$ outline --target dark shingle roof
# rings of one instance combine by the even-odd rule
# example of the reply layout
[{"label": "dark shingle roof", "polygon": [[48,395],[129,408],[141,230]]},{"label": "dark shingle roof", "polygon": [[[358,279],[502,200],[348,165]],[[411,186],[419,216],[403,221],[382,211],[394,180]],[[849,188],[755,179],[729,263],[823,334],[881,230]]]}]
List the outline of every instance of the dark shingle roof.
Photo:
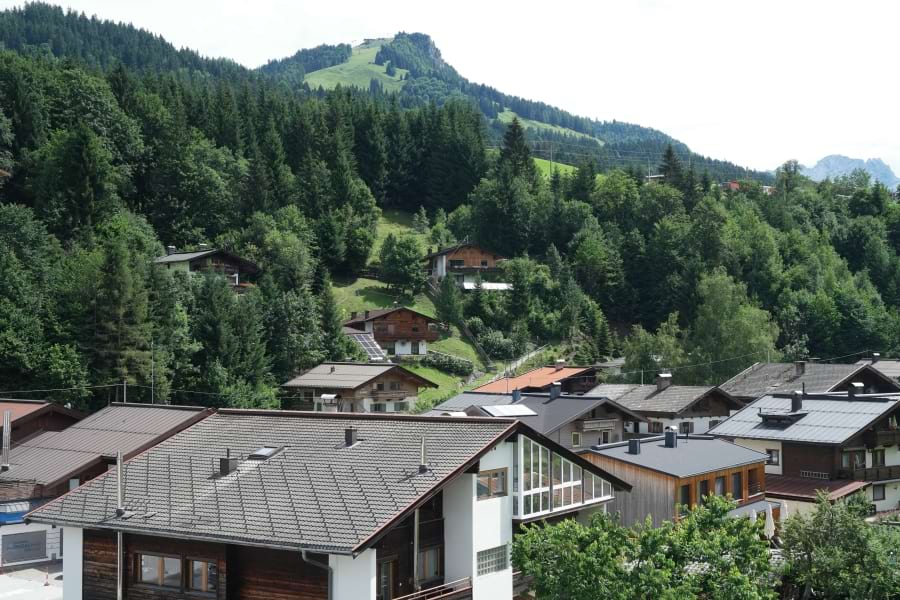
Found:
[{"label": "dark shingle roof", "polygon": [[[119,529],[154,535],[170,535],[235,543],[342,553],[354,551],[409,511],[496,444],[523,427],[515,421],[496,419],[439,419],[408,416],[224,410],[126,462],[126,510],[135,513],[129,518],[115,519],[116,479],[114,472],[101,476],[30,514],[29,518],[39,522]],[[241,459],[237,471],[218,477],[218,461],[227,451]],[[264,445],[283,449],[267,460],[248,460],[247,455]],[[429,470],[423,474],[418,472],[421,437],[426,439]],[[359,443],[349,448],[344,446],[345,427],[357,427]]]},{"label": "dark shingle roof", "polygon": [[720,388],[735,397],[755,399],[767,394],[779,392],[789,393],[803,389],[809,393],[820,393],[832,391],[836,387],[861,370],[866,369],[866,365],[815,363],[805,363],[803,374],[797,375],[795,363],[756,363],[721,385]]},{"label": "dark shingle roof", "polygon": [[900,379],[900,360],[894,359],[880,359],[873,363],[871,359],[865,359],[857,362],[856,364],[861,366],[867,364],[885,376],[895,380]]},{"label": "dark shingle roof", "polygon": [[764,461],[769,457],[765,454],[725,441],[706,436],[678,436],[676,448],[665,448],[664,435],[640,439],[641,450],[639,454],[628,454],[629,442],[623,442],[592,447],[588,452],[604,456],[678,477],[687,477]]},{"label": "dark shingle roof", "polygon": [[790,395],[768,395],[756,400],[708,432],[713,435],[734,438],[765,439],[826,444],[841,444],[864,430],[874,421],[893,410],[900,404],[900,396],[860,396],[850,401],[844,392],[814,397],[803,397],[799,418],[785,426],[777,426],[764,422],[759,412],[786,415],[791,414],[792,400]]},{"label": "dark shingle roof", "polygon": [[202,408],[136,404],[113,404],[59,432],[45,432],[13,446],[10,452],[10,470],[0,473],[0,483],[7,481],[26,481],[51,486],[103,459],[112,459],[120,451],[126,456],[143,449],[202,418],[208,413]]},{"label": "dark shingle roof", "polygon": [[[671,385],[659,392],[657,385],[611,385],[603,384],[592,389],[588,394],[596,396],[607,396],[634,412],[649,413],[677,414],[683,411],[705,396],[718,389],[714,386],[691,386]],[[728,395],[718,390],[724,398],[731,401],[735,409],[742,405]]]}]

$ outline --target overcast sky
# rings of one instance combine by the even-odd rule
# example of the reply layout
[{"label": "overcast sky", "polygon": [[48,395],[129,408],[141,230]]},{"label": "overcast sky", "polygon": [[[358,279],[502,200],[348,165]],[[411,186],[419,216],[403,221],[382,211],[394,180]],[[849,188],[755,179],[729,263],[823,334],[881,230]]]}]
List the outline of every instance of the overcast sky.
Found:
[{"label": "overcast sky", "polygon": [[[177,46],[188,46],[206,55],[228,57],[251,67],[320,43],[359,42],[364,38],[388,36],[400,30],[429,33],[447,61],[468,79],[496,87],[503,92],[553,104],[577,114],[605,120],[622,120],[657,128],[687,143],[694,151],[759,169],[771,169],[790,157],[810,165],[823,156],[838,153],[860,158],[881,157],[900,173],[900,121],[897,117],[897,25],[900,21],[900,3],[886,1],[657,0],[508,2],[355,0],[330,1],[288,0],[68,0],[65,6],[105,18],[130,22],[164,36]],[[3,8],[22,3],[0,0]]]}]

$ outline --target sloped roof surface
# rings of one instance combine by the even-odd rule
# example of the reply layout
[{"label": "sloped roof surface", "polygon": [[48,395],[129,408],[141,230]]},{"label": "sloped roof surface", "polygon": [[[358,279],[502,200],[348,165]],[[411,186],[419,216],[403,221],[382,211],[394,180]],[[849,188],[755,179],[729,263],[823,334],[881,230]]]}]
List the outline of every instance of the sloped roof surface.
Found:
[{"label": "sloped roof surface", "polygon": [[[396,312],[407,311],[429,321],[435,322],[439,321],[433,317],[406,307],[396,307],[384,309],[371,309],[367,311],[359,312],[356,317],[352,317],[344,321],[344,325],[361,324]],[[368,311],[368,316],[365,315]]]},{"label": "sloped roof surface", "polygon": [[346,389],[355,389],[396,367],[394,364],[324,363],[323,363],[284,383],[284,387],[312,387]]},{"label": "sloped roof surface", "polygon": [[10,418],[12,422],[18,419],[44,409],[51,405],[47,401],[25,400],[0,399],[0,424],[2,424],[2,416],[5,411],[10,411]]},{"label": "sloped roof surface", "polygon": [[533,388],[545,388],[550,386],[553,382],[589,374],[594,371],[594,367],[564,367],[560,369],[554,366],[536,368],[517,377],[499,379],[476,388],[472,391],[494,393],[509,393],[516,389]]},{"label": "sloped roof surface", "polygon": [[386,353],[377,342],[372,334],[358,331],[348,327],[344,327],[344,333],[353,340],[356,344],[360,346],[365,353],[370,361],[377,362],[387,361],[388,357]]},{"label": "sloped roof surface", "polygon": [[887,377],[896,380],[900,377],[900,360],[894,359],[880,359],[874,363],[869,359],[857,361],[856,365],[868,365],[881,373]]},{"label": "sloped roof surface", "polygon": [[668,474],[677,477],[687,477],[764,461],[768,458],[767,454],[759,452],[722,440],[706,437],[678,436],[676,448],[665,448],[663,435],[640,439],[640,454],[628,454],[629,444],[625,442],[592,447],[589,452]]},{"label": "sloped roof surface", "polygon": [[868,486],[871,482],[866,482],[847,480],[821,480],[766,474],[766,493],[781,497],[788,497],[800,499],[815,500],[817,496],[817,491],[826,491],[830,500],[838,500]]},{"label": "sloped roof surface", "polygon": [[431,415],[440,415],[446,412],[463,411],[471,406],[507,405],[513,403],[513,398],[511,394],[498,394],[471,392],[464,392],[453,397],[435,406],[426,414]]},{"label": "sloped roof surface", "polygon": [[176,252],[155,258],[154,262],[158,264],[182,262],[189,261],[215,254],[220,251],[216,249],[210,249],[210,250],[190,252]]},{"label": "sloped roof surface", "polygon": [[113,404],[60,432],[45,432],[13,446],[10,452],[10,470],[0,473],[0,481],[28,481],[49,486],[68,475],[78,471],[105,457],[113,458],[119,450],[126,456],[187,425],[200,417],[204,409],[158,405],[132,404]]},{"label": "sloped roof surface", "polygon": [[[590,390],[589,394],[595,396],[607,396],[629,409],[638,412],[670,413],[676,414],[686,409],[699,399],[715,390],[715,386],[692,386],[670,385],[661,391],[654,385],[610,385],[602,384]],[[736,407],[741,405],[735,401]]]},{"label": "sloped roof surface", "polygon": [[815,398],[803,397],[801,413],[806,413],[788,426],[780,427],[764,423],[759,413],[782,413],[787,414],[791,412],[791,397],[787,395],[769,395],[758,399],[710,430],[711,435],[739,438],[762,439],[827,444],[841,444],[861,432],[871,423],[896,408],[900,402],[900,396],[861,396],[851,400],[845,395],[835,394],[828,397],[823,396]]},{"label": "sloped roof surface", "polygon": [[[495,419],[428,419],[411,417],[334,415],[273,411],[222,411],[126,462],[126,510],[135,514],[127,519],[115,519],[116,477],[109,472],[35,511],[31,517],[42,522],[103,526],[156,535],[184,535],[237,543],[342,552],[353,550],[482,451],[497,443],[516,427],[515,421]],[[219,477],[219,459],[227,450],[240,459],[237,471]],[[246,456],[264,445],[282,449],[266,460],[249,460]],[[426,440],[429,471],[419,474],[421,438]],[[357,428],[359,443],[348,448],[344,444],[345,427]]]},{"label": "sloped roof surface", "polygon": [[756,363],[720,386],[724,390],[733,396],[744,398],[758,398],[766,394],[781,392],[789,393],[805,388],[806,393],[817,393],[828,392],[861,369],[861,365],[818,363],[806,363],[803,374],[798,376],[796,372],[797,366],[793,363]]}]

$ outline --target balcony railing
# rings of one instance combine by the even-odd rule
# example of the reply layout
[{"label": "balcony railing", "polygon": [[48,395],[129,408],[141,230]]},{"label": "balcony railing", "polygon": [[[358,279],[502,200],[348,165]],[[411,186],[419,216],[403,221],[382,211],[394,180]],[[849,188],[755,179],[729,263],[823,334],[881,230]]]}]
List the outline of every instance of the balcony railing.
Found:
[{"label": "balcony railing", "polygon": [[470,578],[464,578],[459,580],[426,589],[420,590],[407,595],[396,598],[395,600],[456,600],[471,597],[472,586]]},{"label": "balcony railing", "polygon": [[753,496],[761,493],[762,491],[760,482],[748,482],[748,496]]},{"label": "balcony railing", "polygon": [[879,481],[895,479],[900,479],[900,464],[893,466],[886,466],[866,468],[848,469],[842,469],[838,470],[838,476],[845,479],[850,479],[862,481]]}]

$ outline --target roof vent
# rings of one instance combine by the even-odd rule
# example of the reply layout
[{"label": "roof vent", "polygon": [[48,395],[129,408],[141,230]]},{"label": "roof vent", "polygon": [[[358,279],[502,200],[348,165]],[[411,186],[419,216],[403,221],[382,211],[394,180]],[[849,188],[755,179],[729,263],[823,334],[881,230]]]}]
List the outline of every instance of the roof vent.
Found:
[{"label": "roof vent", "polygon": [[336,369],[335,366],[336,365],[331,365],[330,368],[330,373],[334,373]]},{"label": "roof vent", "polygon": [[803,393],[800,391],[795,391],[791,397],[791,413],[799,413],[802,409],[802,403]]},{"label": "roof vent", "polygon": [[864,393],[864,384],[860,382],[852,382],[848,389],[848,398],[852,399]]},{"label": "roof vent", "polygon": [[231,457],[230,448],[226,450],[226,456],[219,459],[219,475],[224,476],[229,474],[237,469],[238,459]]},{"label": "roof vent", "polygon": [[566,363],[565,359],[557,359],[555,362],[555,370],[558,371],[562,370],[566,365]]},{"label": "roof vent", "polygon": [[267,446],[264,446],[251,453],[248,457],[248,459],[253,460],[265,460],[271,457],[278,452],[279,448]]},{"label": "roof vent", "polygon": [[0,455],[0,471],[4,472],[10,470],[10,461],[9,457],[10,453],[11,437],[11,410],[5,410],[3,414],[2,448],[2,455]]},{"label": "roof vent", "polygon": [[665,448],[677,448],[677,431],[674,427],[670,427],[665,431],[664,444]]},{"label": "roof vent", "polygon": [[630,439],[628,442],[628,454],[638,455],[641,451],[641,443],[639,439]]},{"label": "roof vent", "polygon": [[353,427],[347,427],[344,432],[344,437],[345,447],[351,447],[358,443],[358,430]]},{"label": "roof vent", "polygon": [[166,251],[167,255],[171,255],[176,253],[177,251],[177,247],[173,245],[169,245],[166,247]]},{"label": "roof vent", "polygon": [[795,376],[798,377],[804,375],[806,367],[806,361],[795,361]]},{"label": "roof vent", "polygon": [[199,243],[198,246],[199,251],[207,251],[209,248],[209,244],[205,243]]},{"label": "roof vent", "polygon": [[880,360],[881,354],[878,352],[873,352],[872,355],[871,360],[871,364],[875,364],[876,363]]},{"label": "roof vent", "polygon": [[351,311],[350,317],[352,318],[350,319],[356,319],[358,315],[358,312],[356,311]]},{"label": "roof vent", "polygon": [[512,391],[512,402],[515,403],[520,401],[521,399],[521,391],[518,387]]},{"label": "roof vent", "polygon": [[553,381],[550,387],[549,396],[550,400],[553,400],[557,398],[561,395],[562,388],[562,384],[558,381]]},{"label": "roof vent", "polygon": [[369,310],[365,310],[364,312],[364,316],[367,320],[370,316],[370,312]]},{"label": "roof vent", "polygon": [[656,379],[657,391],[663,391],[671,385],[672,379],[672,375],[669,373],[659,373]]},{"label": "roof vent", "polygon": [[427,459],[427,449],[425,436],[422,436],[420,442],[420,460],[418,469],[419,473],[426,473],[429,469]]}]

